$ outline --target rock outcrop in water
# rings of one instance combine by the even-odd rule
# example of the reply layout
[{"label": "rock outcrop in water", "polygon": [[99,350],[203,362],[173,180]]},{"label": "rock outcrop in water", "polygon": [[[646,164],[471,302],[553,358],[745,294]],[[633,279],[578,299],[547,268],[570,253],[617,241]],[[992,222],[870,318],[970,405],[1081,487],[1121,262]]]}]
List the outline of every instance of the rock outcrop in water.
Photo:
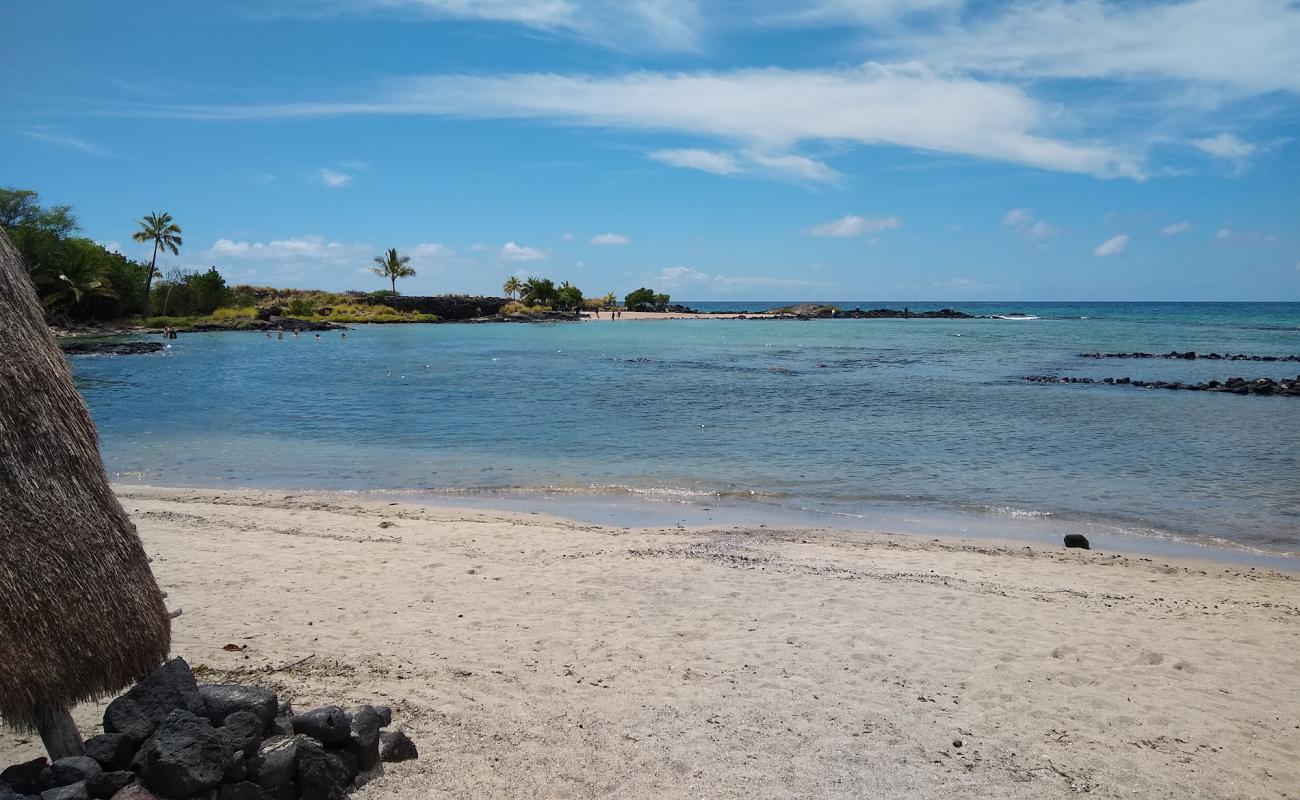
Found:
[{"label": "rock outcrop in water", "polygon": [[1042,374],[1025,376],[1022,380],[1033,383],[1121,385],[1145,388],[1198,391],[1252,395],[1300,397],[1300,378],[1275,380],[1271,378],[1261,378],[1250,381],[1237,376],[1224,381],[1214,380],[1203,382],[1154,381],[1135,380],[1127,377],[1117,378],[1109,377],[1100,379],[1085,377],[1061,376]]},{"label": "rock outcrop in water", "polygon": [[1170,359],[1193,360],[1201,359],[1208,360],[1246,361],[1265,362],[1300,362],[1300,355],[1287,355],[1279,356],[1261,355],[1205,353],[1171,351],[1167,353],[1125,352],[1105,353],[1101,352],[1079,353],[1079,357],[1094,359]]},{"label": "rock outcrop in water", "polygon": [[94,354],[117,355],[145,354],[158,352],[164,350],[166,346],[160,342],[143,342],[139,341],[123,342],[99,341],[73,341],[61,344],[61,349],[65,355],[81,355]]}]

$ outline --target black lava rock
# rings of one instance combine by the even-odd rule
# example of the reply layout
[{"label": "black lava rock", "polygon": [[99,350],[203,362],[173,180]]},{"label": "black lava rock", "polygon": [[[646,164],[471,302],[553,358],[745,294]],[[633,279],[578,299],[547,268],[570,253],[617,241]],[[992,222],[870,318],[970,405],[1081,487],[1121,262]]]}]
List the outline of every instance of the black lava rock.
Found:
[{"label": "black lava rock", "polygon": [[136,783],[128,786],[120,790],[117,794],[113,795],[112,800],[160,800],[153,793],[140,784]]},{"label": "black lava rock", "polygon": [[379,742],[382,724],[382,720],[375,707],[364,705],[353,708],[351,716],[351,733],[347,748],[355,759],[360,771],[369,771],[379,763]]},{"label": "black lava rock", "polygon": [[119,791],[135,782],[136,776],[133,772],[126,770],[103,772],[86,781],[87,790],[90,796],[102,800],[113,797]]},{"label": "black lava rock", "polygon": [[51,765],[51,780],[54,786],[60,787],[87,780],[103,772],[103,770],[96,760],[88,756],[71,756],[56,760]]},{"label": "black lava rock", "polygon": [[86,740],[84,744],[86,755],[94,759],[105,771],[114,771],[123,770],[128,768],[135,754],[137,744],[129,735],[118,733],[99,734]]},{"label": "black lava rock", "polygon": [[51,786],[50,781],[49,764],[45,756],[36,759],[11,766],[0,772],[0,781],[6,783],[16,792],[23,795],[39,794]]},{"label": "black lava rock", "polygon": [[265,789],[255,783],[245,781],[236,783],[223,785],[220,789],[217,800],[266,800],[268,795]]},{"label": "black lava rock", "polygon": [[231,750],[250,755],[255,753],[261,741],[264,728],[264,722],[252,712],[244,711],[236,711],[225,718],[225,724],[219,729]]},{"label": "black lava rock", "polygon": [[297,750],[304,742],[309,741],[306,737],[300,736],[286,737],[274,736],[262,741],[254,757],[248,761],[248,778],[266,789],[275,789],[286,785],[295,780],[297,773]]},{"label": "black lava rock", "polygon": [[378,706],[373,706],[375,712],[379,715],[382,727],[386,728],[392,724],[392,712],[390,707],[382,705]]},{"label": "black lava rock", "polygon": [[299,714],[291,718],[295,733],[309,736],[326,745],[342,744],[349,741],[351,734],[351,718],[340,706],[328,705]]},{"label": "black lava rock", "polygon": [[258,687],[229,684],[205,684],[197,687],[207,709],[206,714],[214,725],[223,725],[229,716],[237,712],[251,712],[261,720],[264,730],[269,727],[277,715],[279,706],[277,695],[271,690]]},{"label": "black lava rock", "polygon": [[296,782],[291,783],[271,789],[266,790],[269,800],[300,800],[300,794],[298,786]]},{"label": "black lava rock", "polygon": [[1090,549],[1090,545],[1088,540],[1083,534],[1066,534],[1064,537],[1064,544],[1066,548]]},{"label": "black lava rock", "polygon": [[144,785],[152,791],[170,798],[186,798],[219,784],[226,770],[230,753],[223,737],[207,720],[183,710],[173,712],[141,747],[133,763]]},{"label": "black lava rock", "polygon": [[415,744],[404,732],[400,731],[386,731],[381,734],[380,758],[384,762],[399,762],[418,758],[418,750]]},{"label": "black lava rock", "polygon": [[124,733],[137,742],[146,740],[173,711],[180,709],[195,715],[204,715],[205,707],[189,665],[181,658],[175,658],[109,704],[104,717],[104,728],[107,733]]},{"label": "black lava rock", "polygon": [[0,781],[0,800],[25,800],[25,796],[17,792],[10,786],[6,783]]},{"label": "black lava rock", "polygon": [[42,792],[40,796],[41,800],[91,800],[84,780],[74,783],[59,787],[52,788]]},{"label": "black lava rock", "polygon": [[224,784],[241,782],[246,780],[248,775],[247,758],[243,752],[236,752],[231,757],[222,778]]},{"label": "black lava rock", "polygon": [[345,789],[351,784],[351,778],[345,765],[335,754],[328,752],[317,743],[308,740],[299,746],[297,754],[298,785],[301,793],[302,800],[340,800],[344,797]]}]

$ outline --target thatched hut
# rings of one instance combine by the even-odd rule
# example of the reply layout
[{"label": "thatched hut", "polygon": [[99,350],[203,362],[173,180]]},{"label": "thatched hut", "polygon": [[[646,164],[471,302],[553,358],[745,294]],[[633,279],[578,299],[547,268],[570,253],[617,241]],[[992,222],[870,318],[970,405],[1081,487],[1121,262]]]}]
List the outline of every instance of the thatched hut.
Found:
[{"label": "thatched hut", "polygon": [[112,694],[153,671],[166,658],[170,644],[170,617],[134,526],[112,492],[98,453],[96,432],[88,410],[76,389],[67,364],[45,324],[35,291],[18,254],[0,229],[0,595],[0,716],[13,728],[39,730],[53,757],[79,748],[67,709],[78,702]]}]

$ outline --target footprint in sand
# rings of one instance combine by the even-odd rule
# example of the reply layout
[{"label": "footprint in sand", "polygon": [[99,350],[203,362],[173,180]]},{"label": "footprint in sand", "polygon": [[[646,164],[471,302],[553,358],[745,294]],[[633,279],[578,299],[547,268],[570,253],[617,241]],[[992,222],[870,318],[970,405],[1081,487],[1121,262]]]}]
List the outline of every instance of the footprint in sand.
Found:
[{"label": "footprint in sand", "polygon": [[1076,656],[1077,652],[1076,648],[1066,645],[1062,645],[1054,649],[1051,654],[1054,659],[1063,659]]},{"label": "footprint in sand", "polygon": [[1161,664],[1164,660],[1164,656],[1160,653],[1143,651],[1133,665],[1150,665],[1152,666]]}]

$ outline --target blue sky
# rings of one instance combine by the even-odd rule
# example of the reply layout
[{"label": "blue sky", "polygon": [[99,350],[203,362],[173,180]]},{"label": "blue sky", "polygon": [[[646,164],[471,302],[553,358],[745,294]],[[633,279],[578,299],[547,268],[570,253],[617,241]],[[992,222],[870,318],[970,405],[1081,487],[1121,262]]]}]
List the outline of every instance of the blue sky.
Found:
[{"label": "blue sky", "polygon": [[592,295],[649,285],[683,299],[1300,300],[1300,4],[1286,0],[1206,0],[1114,3],[1062,0],[1009,4],[955,0],[288,0],[165,4],[54,1],[5,4],[0,16],[0,185],[37,189],[46,202],[74,204],[87,235],[137,257],[132,221],[151,210],[169,210],[185,230],[185,248],[163,268],[217,266],[231,281],[333,289],[385,287],[365,266],[388,246],[411,254],[419,275],[398,287],[409,293],[496,292],[510,273],[568,279]]}]

